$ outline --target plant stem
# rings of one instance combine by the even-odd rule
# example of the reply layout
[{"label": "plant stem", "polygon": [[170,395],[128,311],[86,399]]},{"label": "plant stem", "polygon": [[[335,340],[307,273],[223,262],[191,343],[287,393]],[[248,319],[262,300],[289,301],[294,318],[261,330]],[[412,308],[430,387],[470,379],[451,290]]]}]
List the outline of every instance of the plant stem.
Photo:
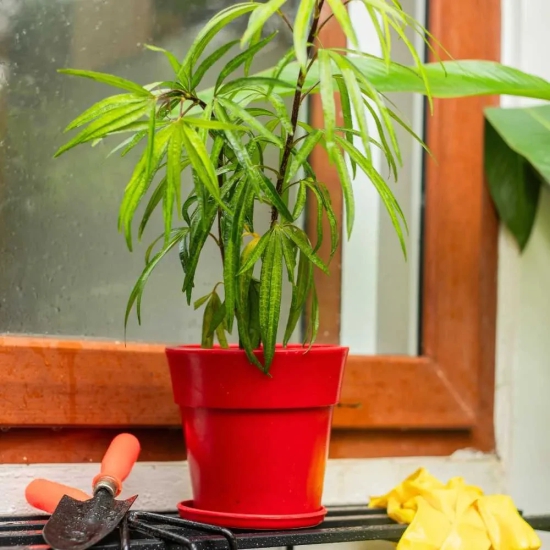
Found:
[{"label": "plant stem", "polygon": [[[297,81],[293,102],[291,120],[292,132],[287,135],[280,166],[278,179],[276,185],[276,190],[279,195],[282,195],[284,180],[294,141],[294,136],[296,132],[298,121],[302,97],[302,90],[308,71],[308,67],[305,69],[301,69]],[[316,4],[314,16],[307,41],[308,42],[307,57],[309,61],[314,51],[314,42],[317,35],[318,27],[324,0],[318,0]],[[278,209],[273,205],[271,215],[271,227],[278,221]]]}]

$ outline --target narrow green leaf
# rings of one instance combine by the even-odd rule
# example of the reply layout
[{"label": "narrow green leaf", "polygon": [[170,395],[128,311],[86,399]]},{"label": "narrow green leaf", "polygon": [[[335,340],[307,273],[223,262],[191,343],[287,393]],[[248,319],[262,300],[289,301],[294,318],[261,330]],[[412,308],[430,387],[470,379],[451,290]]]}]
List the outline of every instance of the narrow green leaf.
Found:
[{"label": "narrow green leaf", "polygon": [[264,98],[271,103],[275,109],[279,121],[284,129],[291,135],[293,131],[293,127],[289,116],[287,112],[287,108],[285,103],[283,99],[278,94],[271,93]]},{"label": "narrow green leaf", "polygon": [[247,2],[243,2],[228,7],[217,13],[209,22],[205,24],[188,50],[187,54],[181,64],[181,68],[178,74],[178,80],[187,79],[190,81],[190,77],[193,68],[200,57],[212,39],[219,35],[220,31],[234,20],[243,15],[257,9],[260,5],[255,3]]},{"label": "narrow green leaf", "polygon": [[332,205],[330,194],[326,186],[322,183],[318,181],[307,183],[316,196],[318,201],[322,204],[323,208],[326,213],[330,227],[331,237],[331,248],[330,257],[332,258],[337,249],[339,241],[339,237],[338,222],[334,211]]},{"label": "narrow green leaf", "polygon": [[[355,202],[352,183],[346,164],[345,160],[340,150],[335,146],[332,152],[332,158],[335,164],[339,177],[343,192],[346,215],[346,227],[348,239],[350,238],[353,227],[355,215]],[[350,148],[352,147],[347,141]]]},{"label": "narrow green leaf", "polygon": [[152,194],[144,212],[138,231],[138,238],[141,239],[145,229],[152,214],[162,199],[165,193],[166,182],[166,178],[162,178],[162,179],[157,186]]},{"label": "narrow green leaf", "polygon": [[[346,138],[353,145],[353,132],[354,126],[352,114],[350,98],[346,84],[343,78],[339,77],[335,79],[337,84],[340,95],[340,102],[344,125],[343,131]],[[356,163],[352,162],[353,177],[355,178],[356,174]],[[362,133],[358,132],[358,135],[362,136]]]},{"label": "narrow green leaf", "polygon": [[190,117],[183,117],[181,120],[185,123],[192,126],[200,128],[216,130],[229,130],[242,132],[247,131],[245,127],[239,125],[222,122],[215,120],[207,120],[202,118]]},{"label": "narrow green leaf", "polygon": [[200,180],[210,194],[223,209],[227,208],[221,199],[215,169],[207,152],[205,145],[194,130],[188,124],[183,124],[182,140],[192,166]]},{"label": "narrow green leaf", "polygon": [[[277,34],[276,31],[264,39],[252,45],[247,49],[239,54],[228,62],[226,66],[221,71],[214,87],[216,91],[225,80],[225,79],[242,65],[244,65],[247,61],[251,61],[257,53],[270,43]],[[253,15],[258,13],[261,10],[256,10]],[[245,78],[249,78],[246,75]]]},{"label": "narrow green leaf", "polygon": [[234,214],[230,224],[230,233],[228,237],[225,241],[225,259],[223,267],[226,311],[227,316],[226,320],[226,324],[230,332],[232,331],[237,290],[237,273],[239,270],[240,256],[240,252],[248,202],[251,189],[246,183],[246,180],[241,180],[237,186],[234,199]]},{"label": "narrow green leaf", "polygon": [[[224,84],[218,91],[218,96],[228,95],[235,91],[240,91],[248,89],[255,89],[259,87],[268,87],[272,86],[281,89],[295,89],[295,84],[291,84],[285,81],[271,78],[272,77],[252,76],[248,76],[235,79]],[[259,91],[261,95],[263,92]]]},{"label": "narrow green leaf", "polygon": [[160,261],[172,250],[177,243],[181,241],[188,232],[188,228],[183,228],[174,232],[168,243],[165,244],[161,251],[156,254],[146,265],[142,273],[138,279],[131,292],[126,308],[124,324],[126,330],[129,316],[134,305],[137,303],[137,307],[136,311],[139,324],[141,324],[141,311],[140,307],[142,294],[145,286],[151,274]]},{"label": "narrow green leaf", "polygon": [[286,0],[268,0],[268,1],[260,5],[251,16],[246,30],[241,40],[241,47],[247,47],[251,41],[261,30],[269,18],[273,15],[285,4]]},{"label": "narrow green leaf", "polygon": [[296,258],[298,249],[294,242],[284,236],[282,239],[283,255],[285,262],[289,282],[292,284],[294,283],[294,274],[296,267]]},{"label": "narrow green leaf", "polygon": [[213,326],[213,321],[215,313],[215,308],[216,304],[214,300],[213,301],[214,294],[211,294],[209,299],[206,305],[203,316],[202,332],[201,341],[201,347],[207,349],[211,349],[213,346],[213,336],[215,329]]},{"label": "narrow green leaf", "polygon": [[315,147],[319,142],[323,136],[322,130],[315,130],[309,134],[303,142],[301,147],[295,155],[293,155],[288,169],[285,178],[285,183],[291,183],[294,177],[309,157]]},{"label": "narrow green leaf", "polygon": [[229,346],[225,332],[224,324],[220,323],[216,329],[216,336],[220,345],[223,349],[227,349],[230,347]]},{"label": "narrow green leaf", "polygon": [[275,227],[270,233],[269,240],[262,258],[262,265],[260,281],[260,324],[264,355],[264,368],[268,373],[275,353],[282,295],[282,273],[283,265],[282,236],[280,231]]},{"label": "narrow green leaf", "polygon": [[328,50],[319,50],[318,54],[320,85],[320,92],[325,126],[327,146],[334,142],[334,130],[336,123],[336,112],[333,89],[333,82],[331,60]]},{"label": "narrow green leaf", "polygon": [[257,117],[252,115],[245,109],[236,103],[224,98],[218,98],[218,102],[226,109],[232,113],[235,117],[240,119],[259,134],[269,141],[280,147],[283,147],[281,140],[271,132],[259,121]]},{"label": "narrow green leaf", "polygon": [[194,302],[194,310],[196,311],[198,309],[207,302],[210,298],[212,294],[213,293],[208,293],[208,294],[200,298]]},{"label": "narrow green leaf", "polygon": [[132,232],[131,227],[133,218],[139,204],[143,197],[146,193],[157,170],[166,152],[166,148],[167,142],[171,135],[172,127],[167,127],[159,131],[155,136],[153,152],[151,162],[152,168],[148,176],[146,172],[148,151],[146,149],[135,167],[132,177],[126,188],[120,208],[119,213],[119,230],[123,230],[129,250],[132,251]]},{"label": "narrow green leaf", "polygon": [[301,182],[298,186],[298,190],[295,203],[294,209],[292,215],[292,221],[296,221],[302,213],[306,204],[307,198],[307,188],[305,183]]},{"label": "narrow green leaf", "polygon": [[163,205],[163,214],[165,229],[165,235],[167,239],[172,226],[174,202],[175,202],[178,213],[181,209],[181,174],[182,166],[181,159],[183,139],[181,123],[177,123],[168,143],[167,153],[166,181]]},{"label": "narrow green leaf", "polygon": [[305,254],[309,261],[311,262],[325,273],[329,274],[328,268],[314,251],[305,232],[296,226],[290,225],[283,225],[283,233],[292,241],[294,242],[303,254]]},{"label": "narrow green leaf", "polygon": [[58,72],[64,74],[92,79],[92,80],[129,91],[141,96],[151,96],[151,92],[150,92],[140,85],[131,81],[113,75],[91,71],[72,69],[59,69]]},{"label": "narrow green leaf", "polygon": [[273,184],[265,174],[261,173],[261,182],[260,186],[267,198],[270,202],[272,206],[274,206],[282,217],[288,221],[292,221],[292,215],[283,201],[281,197],[277,192],[275,187]]},{"label": "narrow green leaf", "polygon": [[122,149],[120,156],[123,157],[127,154],[147,135],[147,131],[143,130],[136,133],[135,135],[131,136],[122,142],[109,153],[108,157]]},{"label": "narrow green leaf", "polygon": [[176,76],[179,73],[181,66],[179,62],[175,56],[169,51],[163,48],[158,47],[153,45],[149,45],[145,44],[145,47],[150,50],[156,52],[163,53],[166,57],[170,64]]},{"label": "narrow green leaf", "polygon": [[144,99],[142,95],[130,94],[121,94],[108,97],[96,103],[89,108],[72,121],[64,130],[64,133],[86,124],[97,118],[107,112],[119,107],[136,103],[142,103]]},{"label": "narrow green leaf", "polygon": [[229,51],[234,46],[239,43],[239,40],[234,40],[220,46],[201,63],[193,74],[191,82],[191,89],[195,89],[199,85],[207,71]]},{"label": "narrow green leaf", "polygon": [[407,255],[406,250],[406,245],[401,225],[401,221],[404,225],[406,231],[406,222],[402,211],[388,185],[374,168],[370,162],[354,147],[350,146],[348,142],[337,137],[338,143],[351,157],[355,159],[358,165],[370,179],[376,188],[387,210],[400,242],[405,259]]},{"label": "narrow green leaf", "polygon": [[312,280],[312,265],[308,258],[304,254],[300,252],[297,272],[296,283],[293,287],[292,293],[291,304],[283,341],[283,345],[286,346],[291,338],[304,309]]},{"label": "narrow green leaf", "polygon": [[320,323],[319,306],[315,284],[312,282],[311,289],[311,293],[312,297],[311,304],[311,310],[309,318],[309,325],[306,333],[305,344],[309,339],[309,350],[314,343],[317,337],[318,332]]},{"label": "narrow green leaf", "polygon": [[272,230],[270,230],[264,234],[253,248],[247,258],[243,261],[240,269],[238,273],[239,276],[248,271],[252,269],[256,263],[260,258],[265,250],[269,242],[271,236]]},{"label": "narrow green leaf", "polygon": [[341,0],[327,0],[328,4],[332,10],[333,14],[340,25],[346,36],[353,46],[357,48],[359,47],[357,37],[352,23],[349,16],[348,11],[346,7]]},{"label": "narrow green leaf", "polygon": [[119,129],[140,118],[146,113],[150,106],[150,101],[143,101],[120,106],[110,110],[92,122],[74,138],[58,149],[54,156],[57,157],[72,148],[82,143],[88,142],[98,138],[103,137]]},{"label": "narrow green leaf", "polygon": [[301,0],[299,4],[294,23],[293,32],[294,49],[296,53],[296,57],[301,68],[305,69],[307,65],[308,59],[307,51],[309,46],[308,41],[312,18],[316,4],[316,0]]},{"label": "narrow green leaf", "polygon": [[154,148],[155,134],[156,112],[156,104],[153,102],[150,108],[149,115],[148,130],[147,139],[146,158],[145,173],[144,177],[148,180],[151,176],[152,170]]},{"label": "narrow green leaf", "polygon": [[360,87],[354,71],[344,57],[334,52],[330,52],[331,58],[335,61],[341,72],[343,78],[353,106],[360,132],[365,154],[370,160],[371,156],[368,125],[363,104],[363,99]]}]

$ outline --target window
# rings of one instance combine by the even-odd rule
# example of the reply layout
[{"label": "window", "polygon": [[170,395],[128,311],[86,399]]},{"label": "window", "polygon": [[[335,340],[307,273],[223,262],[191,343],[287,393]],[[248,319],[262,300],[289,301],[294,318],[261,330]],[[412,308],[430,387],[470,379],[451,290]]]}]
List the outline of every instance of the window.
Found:
[{"label": "window", "polygon": [[[112,160],[82,163],[80,176],[91,180],[88,186],[56,185],[56,181],[76,181],[61,160],[51,165],[46,148],[32,146],[38,140],[56,140],[61,126],[81,107],[74,104],[76,93],[101,96],[102,90],[51,76],[51,63],[96,69],[117,64],[122,74],[131,74],[143,61],[140,43],[167,40],[182,31],[179,11],[168,8],[181,3],[138,0],[75,2],[12,3],[11,12],[0,13],[6,22],[4,49],[7,85],[1,92],[9,112],[0,128],[4,137],[0,201],[4,230],[0,235],[2,261],[0,318],[5,335],[0,338],[0,427],[11,428],[0,435],[1,462],[97,461],[113,431],[121,428],[137,430],[144,446],[143,460],[181,459],[184,451],[162,346],[148,342],[161,339],[179,340],[173,325],[152,327],[145,342],[126,345],[107,339],[121,337],[120,329],[108,312],[123,309],[128,290],[142,261],[141,254],[126,254],[120,237],[116,245],[95,240],[99,227],[114,223],[123,167],[114,170]],[[482,179],[483,107],[495,102],[494,98],[437,101],[426,128],[427,141],[438,163],[426,158],[421,273],[420,354],[414,355],[352,355],[348,363],[341,405],[335,411],[332,457],[443,455],[464,447],[493,450],[493,399],[497,220]],[[473,0],[458,4],[435,0],[429,2],[429,29],[456,58],[499,59],[500,14],[497,0],[480,5]],[[321,341],[337,342],[340,336],[341,274],[333,268],[332,278],[317,278],[322,315]],[[171,273],[162,272],[147,293],[156,297],[143,308],[178,308],[162,288],[178,285]],[[65,303],[48,300],[57,269],[73,271],[72,290],[55,292]],[[85,29],[91,19],[91,11],[104,38],[98,40],[102,57],[97,58]],[[81,339],[63,337],[67,328],[54,325],[73,315],[79,316]],[[336,176],[319,151],[312,160],[327,173],[327,183],[335,193],[339,187]],[[67,200],[73,217],[52,220],[52,212]],[[327,24],[324,42],[343,45],[343,38]],[[86,309],[93,303],[95,312],[100,301],[106,316],[86,317]],[[190,1],[185,25],[198,23]],[[33,226],[35,235],[18,244],[17,237]],[[319,106],[312,101],[311,118],[319,117]],[[30,332],[56,335],[52,337],[19,335]],[[173,313],[187,323],[184,308]],[[52,263],[48,246],[62,261]],[[159,58],[149,57],[153,75]],[[106,249],[115,251],[112,258],[101,258]],[[131,339],[145,337],[132,328]],[[40,20],[48,31],[36,33]],[[29,41],[31,31],[42,40]],[[10,125],[17,125],[18,132],[9,132]],[[105,48],[114,35],[117,43]],[[96,180],[105,182],[99,193]],[[73,237],[82,233],[82,244]],[[61,56],[54,61],[46,55]]]}]

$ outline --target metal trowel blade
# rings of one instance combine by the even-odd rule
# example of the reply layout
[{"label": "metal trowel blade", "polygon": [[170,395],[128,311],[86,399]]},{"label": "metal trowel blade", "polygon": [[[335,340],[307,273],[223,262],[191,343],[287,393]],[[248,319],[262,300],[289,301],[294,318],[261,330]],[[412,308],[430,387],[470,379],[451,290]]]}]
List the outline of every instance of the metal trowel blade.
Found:
[{"label": "metal trowel blade", "polygon": [[43,532],[43,536],[48,545],[57,550],[84,550],[94,545],[108,535],[117,527],[136,499],[137,495],[125,500],[116,500],[111,497],[109,500],[98,501],[97,496],[87,501],[79,501],[65,495],[60,501],[56,509],[45,526]]}]

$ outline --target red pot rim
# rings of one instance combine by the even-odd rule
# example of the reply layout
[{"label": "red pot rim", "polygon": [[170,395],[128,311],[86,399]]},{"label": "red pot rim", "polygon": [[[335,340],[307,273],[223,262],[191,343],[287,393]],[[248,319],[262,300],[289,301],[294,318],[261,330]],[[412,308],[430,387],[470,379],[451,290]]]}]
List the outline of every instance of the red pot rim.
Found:
[{"label": "red pot rim", "polygon": [[[349,348],[345,346],[326,344],[315,344],[310,347],[308,345],[304,346],[300,344],[289,344],[285,347],[281,344],[277,344],[275,350],[276,355],[295,355],[301,353],[309,353],[337,351],[338,352],[347,351]],[[244,350],[240,348],[237,344],[230,344],[228,348],[223,348],[217,344],[212,348],[203,348],[198,344],[184,344],[186,345],[170,346],[166,348],[166,352],[191,352],[205,355],[224,354],[245,354]],[[253,353],[263,354],[263,349],[259,348]]]}]

